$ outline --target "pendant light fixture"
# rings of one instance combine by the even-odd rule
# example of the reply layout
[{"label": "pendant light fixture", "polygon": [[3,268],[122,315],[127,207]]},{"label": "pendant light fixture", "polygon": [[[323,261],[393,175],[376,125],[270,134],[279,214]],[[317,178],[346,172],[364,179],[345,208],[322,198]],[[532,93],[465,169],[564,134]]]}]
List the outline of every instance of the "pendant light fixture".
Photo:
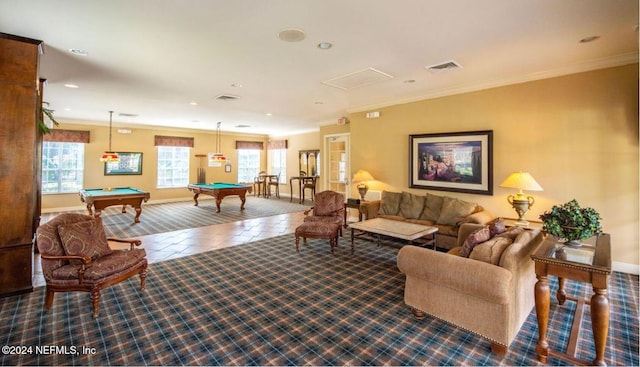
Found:
[{"label": "pendant light fixture", "polygon": [[209,166],[216,167],[221,167],[223,163],[227,162],[226,161],[226,157],[220,151],[220,130],[221,122],[217,122],[216,139],[216,152],[214,153],[209,153]]},{"label": "pendant light fixture", "polygon": [[109,150],[104,152],[101,157],[100,160],[102,162],[119,162],[119,156],[111,149],[112,135],[112,117],[113,111],[109,111],[110,116],[109,119]]}]

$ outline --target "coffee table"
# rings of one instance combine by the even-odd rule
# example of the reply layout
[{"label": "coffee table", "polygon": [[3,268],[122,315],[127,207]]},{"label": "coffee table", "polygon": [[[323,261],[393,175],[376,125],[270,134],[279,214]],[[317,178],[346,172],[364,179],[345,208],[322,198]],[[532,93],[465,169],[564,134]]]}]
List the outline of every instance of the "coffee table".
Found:
[{"label": "coffee table", "polygon": [[356,230],[377,235],[377,243],[380,244],[380,235],[406,240],[411,244],[413,241],[429,235],[432,237],[422,244],[433,245],[434,250],[436,247],[435,234],[439,228],[434,227],[399,221],[382,218],[375,218],[349,224],[351,231],[351,235],[352,253],[354,249],[354,239]]}]

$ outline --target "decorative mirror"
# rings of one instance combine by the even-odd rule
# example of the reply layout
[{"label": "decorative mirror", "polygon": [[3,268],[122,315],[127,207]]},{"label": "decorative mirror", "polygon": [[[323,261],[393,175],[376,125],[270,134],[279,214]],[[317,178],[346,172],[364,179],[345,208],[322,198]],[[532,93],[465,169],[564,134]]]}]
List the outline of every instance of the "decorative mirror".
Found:
[{"label": "decorative mirror", "polygon": [[320,150],[300,150],[299,153],[299,168],[301,172],[305,172],[307,176],[320,176]]}]

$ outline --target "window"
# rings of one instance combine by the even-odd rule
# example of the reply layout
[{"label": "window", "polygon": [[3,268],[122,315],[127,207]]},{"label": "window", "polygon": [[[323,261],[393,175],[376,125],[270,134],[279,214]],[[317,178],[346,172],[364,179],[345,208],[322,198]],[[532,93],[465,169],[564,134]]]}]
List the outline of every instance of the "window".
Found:
[{"label": "window", "polygon": [[158,146],[157,187],[160,188],[186,187],[189,182],[189,147],[167,146]]},{"label": "window", "polygon": [[253,182],[254,178],[259,175],[260,169],[260,150],[252,149],[238,149],[238,162],[237,166],[238,176],[238,182],[249,183]]},{"label": "window", "polygon": [[270,173],[275,175],[280,174],[279,181],[281,183],[286,183],[286,157],[287,149],[272,149],[269,150],[271,158],[270,165]]},{"label": "window", "polygon": [[84,154],[84,143],[50,142],[44,141],[42,151],[42,193],[62,193],[77,192],[83,188]]}]

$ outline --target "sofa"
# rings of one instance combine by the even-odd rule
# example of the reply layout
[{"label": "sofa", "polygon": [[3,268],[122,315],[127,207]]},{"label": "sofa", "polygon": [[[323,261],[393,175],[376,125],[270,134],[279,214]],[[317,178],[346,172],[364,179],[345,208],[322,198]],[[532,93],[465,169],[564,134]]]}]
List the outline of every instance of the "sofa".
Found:
[{"label": "sofa", "polygon": [[498,354],[504,354],[530,313],[535,303],[533,294],[536,281],[534,265],[530,255],[543,240],[543,234],[538,230],[528,230],[518,227],[514,227],[483,242],[477,243],[470,251],[469,257],[459,256],[467,241],[486,226],[466,223],[461,225],[456,247],[446,253],[409,245],[400,250],[397,257],[397,264],[400,271],[406,275],[404,301],[411,309],[413,315],[419,318],[430,315],[483,337],[491,341],[491,350]]},{"label": "sofa", "polygon": [[448,249],[455,247],[458,236],[459,225],[463,223],[471,223],[484,224],[494,219],[494,215],[477,204],[446,196],[435,195],[428,193],[424,195],[419,195],[407,192],[395,192],[383,191],[380,200],[360,202],[359,210],[364,219],[383,218],[437,227],[438,231],[435,236],[437,247]]}]

